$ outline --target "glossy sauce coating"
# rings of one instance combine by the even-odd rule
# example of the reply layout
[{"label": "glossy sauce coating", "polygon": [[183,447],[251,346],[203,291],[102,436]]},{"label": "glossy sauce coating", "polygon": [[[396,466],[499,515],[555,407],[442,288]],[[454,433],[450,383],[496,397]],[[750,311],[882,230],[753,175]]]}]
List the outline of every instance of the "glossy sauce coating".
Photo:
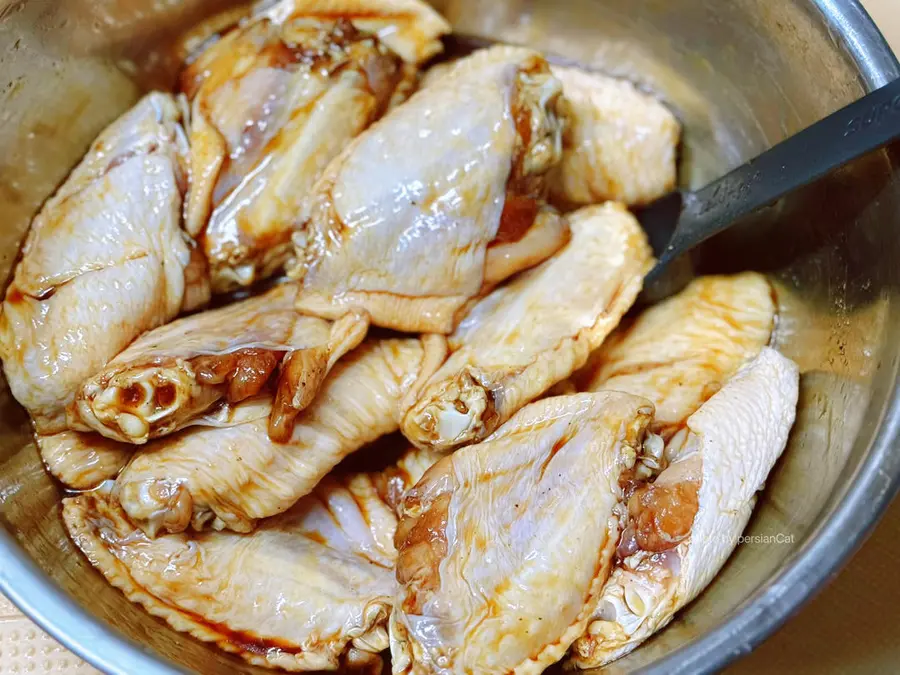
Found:
[{"label": "glossy sauce coating", "polygon": [[[354,306],[368,310],[374,324],[405,331],[450,332],[463,305],[483,290],[489,278],[493,284],[506,277],[489,268],[488,248],[498,234],[509,194],[520,196],[524,208],[510,207],[501,245],[512,249],[532,226],[545,191],[545,174],[557,161],[562,122],[557,115],[559,88],[542,56],[529,50],[499,47],[468,57],[443,79],[422,90],[370,128],[345,149],[316,184],[296,239],[297,263],[289,272],[305,285],[300,307],[328,316]],[[507,253],[506,276],[548,257],[566,241],[565,227],[556,224],[527,257]],[[527,132],[527,143],[519,134]]]},{"label": "glossy sauce coating", "polygon": [[499,288],[474,305],[449,339],[453,352],[403,419],[403,432],[415,445],[445,452],[485,438],[516,411],[585,364],[592,349],[599,346],[635,300],[653,256],[638,222],[621,205],[610,203],[603,206],[585,208],[568,216],[573,238],[562,251],[548,261]]},{"label": "glossy sauce coating", "polygon": [[591,357],[587,365],[573,378],[581,390],[615,389],[646,397],[657,407],[652,429],[667,440],[683,427],[688,417],[725,385],[738,369],[754,358],[770,340],[775,326],[777,307],[771,285],[763,275],[753,272],[730,276],[709,276],[697,278],[680,293],[644,311],[635,319],[619,328]]},{"label": "glossy sauce coating", "polygon": [[248,532],[254,528],[258,519],[280,514],[313,489],[342,459],[379,437],[397,430],[399,403],[420,377],[428,377],[430,342],[411,338],[374,340],[363,344],[335,365],[312,404],[299,415],[287,443],[274,442],[268,435],[268,420],[273,407],[271,395],[253,398],[234,406],[230,420],[205,422],[216,427],[191,427],[175,435],[149,442],[117,478],[115,493],[133,522],[153,537],[159,533],[212,528]]},{"label": "glossy sauce coating", "polygon": [[750,517],[758,491],[784,448],[795,417],[800,378],[796,364],[769,347],[763,347],[758,355],[687,419],[685,427],[668,442],[664,455],[670,463],[650,485],[636,489],[628,505],[630,521],[617,562],[584,635],[572,645],[571,664],[580,668],[595,668],[625,655],[670,621],[676,612],[696,597],[714,577],[730,555]]},{"label": "glossy sauce coating", "polygon": [[394,673],[537,673],[560,658],[584,629],[608,574],[618,536],[621,475],[632,468],[653,408],[643,399],[614,392],[548,398],[525,407],[484,443],[464,447],[431,467],[415,487],[404,495],[396,540],[398,551],[397,578],[402,587],[392,613],[390,629]]},{"label": "glossy sauce coating", "polygon": [[[290,255],[290,238],[297,212],[316,179],[347,142],[384,113],[397,94],[402,97],[415,73],[414,65],[419,54],[430,54],[441,48],[436,39],[447,27],[426,5],[410,0],[395,0],[407,13],[393,16],[383,4],[370,2],[336,3],[323,0],[302,3],[284,0],[257,14],[208,45],[182,72],[181,87],[192,103],[191,160],[194,177],[186,211],[188,230],[197,235],[210,262],[214,290],[222,292],[249,285],[276,272]],[[408,63],[379,39],[369,22],[383,9],[381,33],[411,58]]]},{"label": "glossy sauce coating", "polygon": [[39,433],[52,434],[66,430],[66,410],[82,381],[92,376],[141,333],[175,318],[188,295],[194,303],[199,297],[187,287],[186,272],[191,262],[191,251],[179,223],[185,175],[182,157],[186,151],[180,115],[173,96],[152,92],[102,133],[86,156],[34,219],[11,283],[7,289],[0,324],[0,355],[13,396],[29,411]]},{"label": "glossy sauce coating", "polygon": [[63,518],[75,542],[112,584],[175,628],[241,656],[251,663],[293,671],[352,668],[378,673],[382,661],[377,654],[387,646],[386,624],[394,586],[392,576],[396,553],[391,541],[397,521],[391,510],[380,501],[368,475],[356,475],[337,480],[324,480],[311,495],[283,515],[270,519],[249,536],[216,531],[191,537],[173,533],[151,540],[133,526],[108,492],[101,490],[64,500]]},{"label": "glossy sauce coating", "polygon": [[[308,353],[306,368],[280,372],[279,378],[287,386],[295,379],[308,382],[311,395],[303,403],[308,404],[333,364],[363,339],[369,324],[365,316],[354,314],[334,323],[301,314],[294,309],[296,287],[282,284],[264,294],[214,310],[183,318],[143,335],[81,387],[67,417],[71,428],[94,430],[112,439],[142,444],[195,423],[221,402],[235,404],[266,390],[286,354]],[[285,424],[289,436],[291,424]]]}]

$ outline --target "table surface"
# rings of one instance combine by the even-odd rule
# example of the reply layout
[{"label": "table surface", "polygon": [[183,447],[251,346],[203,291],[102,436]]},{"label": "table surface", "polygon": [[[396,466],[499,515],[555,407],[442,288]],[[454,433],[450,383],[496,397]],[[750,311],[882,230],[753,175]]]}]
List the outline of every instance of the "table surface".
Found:
[{"label": "table surface", "polygon": [[[900,574],[900,500],[896,500],[872,536],[838,577],[779,631],[752,654],[728,669],[729,673],[740,675],[764,672],[788,672],[794,675],[837,675],[850,672],[867,673],[897,672],[900,659]],[[95,675],[99,672],[67,651],[19,613],[13,605],[0,595],[0,673],[50,673],[70,675]],[[900,0],[862,0],[864,5],[896,50],[900,54]]]}]

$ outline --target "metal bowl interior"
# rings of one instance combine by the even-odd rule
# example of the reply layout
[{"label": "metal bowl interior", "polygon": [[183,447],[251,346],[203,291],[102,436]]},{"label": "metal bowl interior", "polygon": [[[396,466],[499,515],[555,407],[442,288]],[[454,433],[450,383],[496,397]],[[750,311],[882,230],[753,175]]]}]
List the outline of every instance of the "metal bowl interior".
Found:
[{"label": "metal bowl interior", "polygon": [[[693,259],[698,272],[760,269],[774,279],[780,308],[776,345],[802,366],[800,411],[787,451],[769,478],[744,542],[708,590],[665,630],[607,672],[700,672],[712,670],[748,651],[769,634],[838,568],[864,537],[895,492],[900,474],[900,452],[895,443],[900,417],[896,383],[900,345],[900,237],[900,147],[865,158],[711,242]],[[853,0],[735,0],[731,2],[638,0],[508,0],[504,3],[448,0],[436,3],[458,30],[538,47],[635,80],[667,99],[685,124],[682,182],[697,186],[899,74],[900,66],[863,10]],[[97,132],[134,101],[142,89],[167,83],[173,63],[160,46],[216,3],[156,3],[146,0],[0,2],[0,272],[8,275],[31,216],[77,161]],[[59,514],[60,488],[44,473],[24,415],[3,383],[0,402],[0,589],[71,649],[109,673],[169,673],[184,669],[210,674],[263,672],[176,632],[132,605],[92,569],[67,538]]]}]

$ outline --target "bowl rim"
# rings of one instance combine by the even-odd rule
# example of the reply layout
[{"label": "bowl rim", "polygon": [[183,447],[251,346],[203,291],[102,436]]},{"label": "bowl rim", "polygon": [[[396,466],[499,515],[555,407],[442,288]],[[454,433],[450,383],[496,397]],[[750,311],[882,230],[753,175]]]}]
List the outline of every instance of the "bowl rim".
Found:
[{"label": "bowl rim", "polygon": [[[896,363],[892,363],[894,378],[883,407],[879,426],[869,446],[868,455],[842,493],[834,496],[819,517],[819,524],[773,578],[746,599],[722,624],[638,672],[655,675],[713,673],[750,652],[774,632],[812,597],[822,584],[838,572],[869,535],[900,487],[900,392]],[[108,675],[128,675],[137,671],[145,675],[175,675],[187,673],[148,647],[135,642],[85,610],[36,565],[6,529],[0,526],[0,592],[48,634],[80,658]],[[900,76],[900,63],[877,26],[858,0],[808,0],[832,28],[835,36],[856,64],[869,92]]]},{"label": "bowl rim", "polygon": [[[776,574],[747,598],[718,626],[638,671],[644,675],[688,675],[714,673],[753,650],[802,608],[828,580],[834,577],[866,540],[900,489],[900,382],[896,360],[883,365],[892,370],[893,379],[882,406],[878,426],[869,443],[868,454],[841,492],[831,496],[818,518],[818,523],[798,549],[790,555]],[[835,38],[856,63],[868,92],[873,91],[900,77],[900,62],[874,21],[858,0],[810,0],[811,4],[833,29]]]}]

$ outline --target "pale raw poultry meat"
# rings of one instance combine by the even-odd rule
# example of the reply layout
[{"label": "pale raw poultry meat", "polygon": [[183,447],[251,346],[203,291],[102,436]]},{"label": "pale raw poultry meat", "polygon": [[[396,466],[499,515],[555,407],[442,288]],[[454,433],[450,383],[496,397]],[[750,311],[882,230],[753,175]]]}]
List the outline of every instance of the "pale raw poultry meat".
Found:
[{"label": "pale raw poultry meat", "polygon": [[111,440],[98,434],[73,431],[65,431],[54,434],[46,435],[36,435],[35,440],[44,463],[51,475],[67,487],[74,490],[88,490],[96,488],[105,481],[115,478],[132,457],[135,449],[132,445]]},{"label": "pale raw poultry meat", "polygon": [[767,347],[687,420],[686,426],[667,443],[663,458],[668,467],[651,483],[638,487],[628,500],[628,522],[619,545],[618,560],[585,633],[572,647],[571,663],[580,668],[595,668],[625,655],[670,621],[676,612],[696,597],[716,575],[730,555],[750,517],[760,489],[785,446],[795,418],[799,383],[798,366],[771,348]]},{"label": "pale raw poultry meat", "polygon": [[192,56],[181,78],[181,88],[191,102],[191,184],[186,212],[186,227],[199,241],[209,261],[213,291],[222,292],[249,285],[280,270],[291,253],[290,239],[297,211],[322,171],[345,144],[380,116],[396,98],[402,99],[414,83],[416,64],[442,49],[439,37],[450,28],[429,6],[417,0],[284,0],[260,11]]},{"label": "pale raw poultry meat", "polygon": [[[550,173],[551,200],[566,207],[613,201],[620,201],[630,206],[647,204],[676,188],[678,149],[681,133],[680,122],[663,103],[626,80],[574,67],[551,65],[551,72],[562,83],[567,124],[564,131],[561,163]],[[427,87],[437,82],[460,61],[435,64],[422,77],[421,87]]]},{"label": "pale raw poultry meat", "polygon": [[668,108],[654,97],[641,91],[632,82],[574,68],[553,66],[553,74],[562,82],[569,122],[564,134],[562,161],[552,174],[551,191],[554,200],[562,204],[581,205],[613,200],[633,206],[647,204],[673,190],[676,185],[677,151],[681,132],[680,123]]},{"label": "pale raw poultry meat", "polygon": [[762,274],[748,272],[732,276],[708,276],[695,279],[682,292],[646,310],[633,321],[619,328],[591,357],[588,364],[573,378],[582,390],[595,391],[609,389],[628,392],[651,400],[657,408],[651,429],[665,439],[670,438],[699,407],[722,387],[738,369],[758,355],[762,348],[770,342],[775,325],[777,308],[772,287]]},{"label": "pale raw poultry meat", "polygon": [[386,625],[395,590],[394,569],[396,554],[392,540],[397,523],[393,512],[379,498],[368,475],[324,479],[311,494],[288,511],[265,522],[249,536],[224,531],[195,534],[168,534],[151,540],[134,526],[106,489],[64,500],[63,517],[74,542],[112,584],[150,613],[166,620],[173,628],[237,654],[253,664],[293,671],[306,671],[359,669],[376,674],[381,670],[381,652],[389,646]]},{"label": "pale raw poultry meat", "polygon": [[0,357],[13,394],[33,419],[36,443],[48,472],[63,485],[62,518],[73,542],[111,585],[172,628],[264,668],[405,675],[536,675],[548,668],[603,668],[660,631],[708,586],[730,556],[796,420],[799,366],[773,349],[779,304],[768,278],[755,272],[695,279],[680,294],[629,314],[655,261],[645,232],[632,212],[676,189],[681,124],[662,100],[628,81],[577,67],[524,46],[496,45],[434,65],[446,42],[455,56],[473,39],[445,40],[452,27],[425,0],[257,0],[221,8],[173,39],[156,57],[180,68],[172,93],[150,92],[100,134],[83,160],[35,216],[0,312]]},{"label": "pale raw poultry meat", "polygon": [[368,310],[374,325],[412,332],[451,332],[465,304],[502,280],[547,258],[567,241],[565,224],[545,203],[547,172],[558,163],[561,151],[560,85],[539,53],[519,48],[497,47],[474,54],[458,64],[448,75],[415,95],[364,132],[330,164],[304,208],[295,237],[297,260],[288,272],[305,285],[298,306],[326,317],[340,315],[352,306]]},{"label": "pale raw poultry meat", "polygon": [[232,417],[217,428],[194,427],[145,445],[117,478],[115,492],[132,521],[153,537],[160,532],[181,532],[190,526],[199,531],[208,527],[246,532],[252,530],[258,519],[280,514],[305,495],[342,459],[374,440],[397,429],[401,405],[405,396],[412,395],[445,356],[444,338],[429,335],[422,339],[385,339],[366,342],[341,360],[327,377],[314,402],[298,418],[288,443],[274,443],[267,434],[267,421],[272,405],[271,397],[257,397],[234,406]]},{"label": "pale raw poultry meat", "polygon": [[364,314],[351,313],[333,323],[295,311],[296,285],[285,284],[253,298],[177,320],[143,335],[82,386],[68,412],[69,426],[74,429],[94,430],[112,439],[141,444],[194,423],[219,402],[238,403],[263,391],[287,354],[292,366],[283,371],[280,382],[286,393],[278,397],[272,415],[276,430],[287,427],[279,438],[290,435],[290,421],[312,400],[334,363],[364,339],[369,322]]},{"label": "pale raw poultry meat", "polygon": [[399,509],[403,495],[419,481],[428,469],[445,455],[426,448],[409,447],[405,450],[394,464],[377,474],[374,479],[380,496],[384,502],[394,509]]},{"label": "pale raw poultry meat", "polygon": [[396,540],[398,553],[397,578],[401,586],[391,617],[390,632],[394,674],[456,673],[538,673],[564,656],[570,644],[583,634],[607,578],[618,539],[623,494],[620,479],[633,469],[654,407],[646,400],[616,391],[545,399],[527,406],[482,444],[465,447],[435,464],[402,500]]},{"label": "pale raw poultry meat", "polygon": [[568,217],[573,239],[558,255],[494,291],[475,305],[450,338],[451,356],[437,372],[403,420],[402,431],[413,444],[445,452],[486,437],[522,407],[585,364],[592,350],[598,348],[633,303],[654,260],[644,233],[632,215],[619,204],[609,203],[580,210]]},{"label": "pale raw poultry meat", "polygon": [[66,430],[65,412],[82,381],[93,375],[141,333],[173,319],[187,302],[200,302],[205,298],[203,276],[196,277],[190,242],[179,226],[185,179],[183,161],[186,147],[179,109],[170,95],[152,92],[111,125],[96,140],[81,163],[35,217],[4,300],[0,325],[0,355],[13,396],[28,410],[39,433],[51,434]]}]

